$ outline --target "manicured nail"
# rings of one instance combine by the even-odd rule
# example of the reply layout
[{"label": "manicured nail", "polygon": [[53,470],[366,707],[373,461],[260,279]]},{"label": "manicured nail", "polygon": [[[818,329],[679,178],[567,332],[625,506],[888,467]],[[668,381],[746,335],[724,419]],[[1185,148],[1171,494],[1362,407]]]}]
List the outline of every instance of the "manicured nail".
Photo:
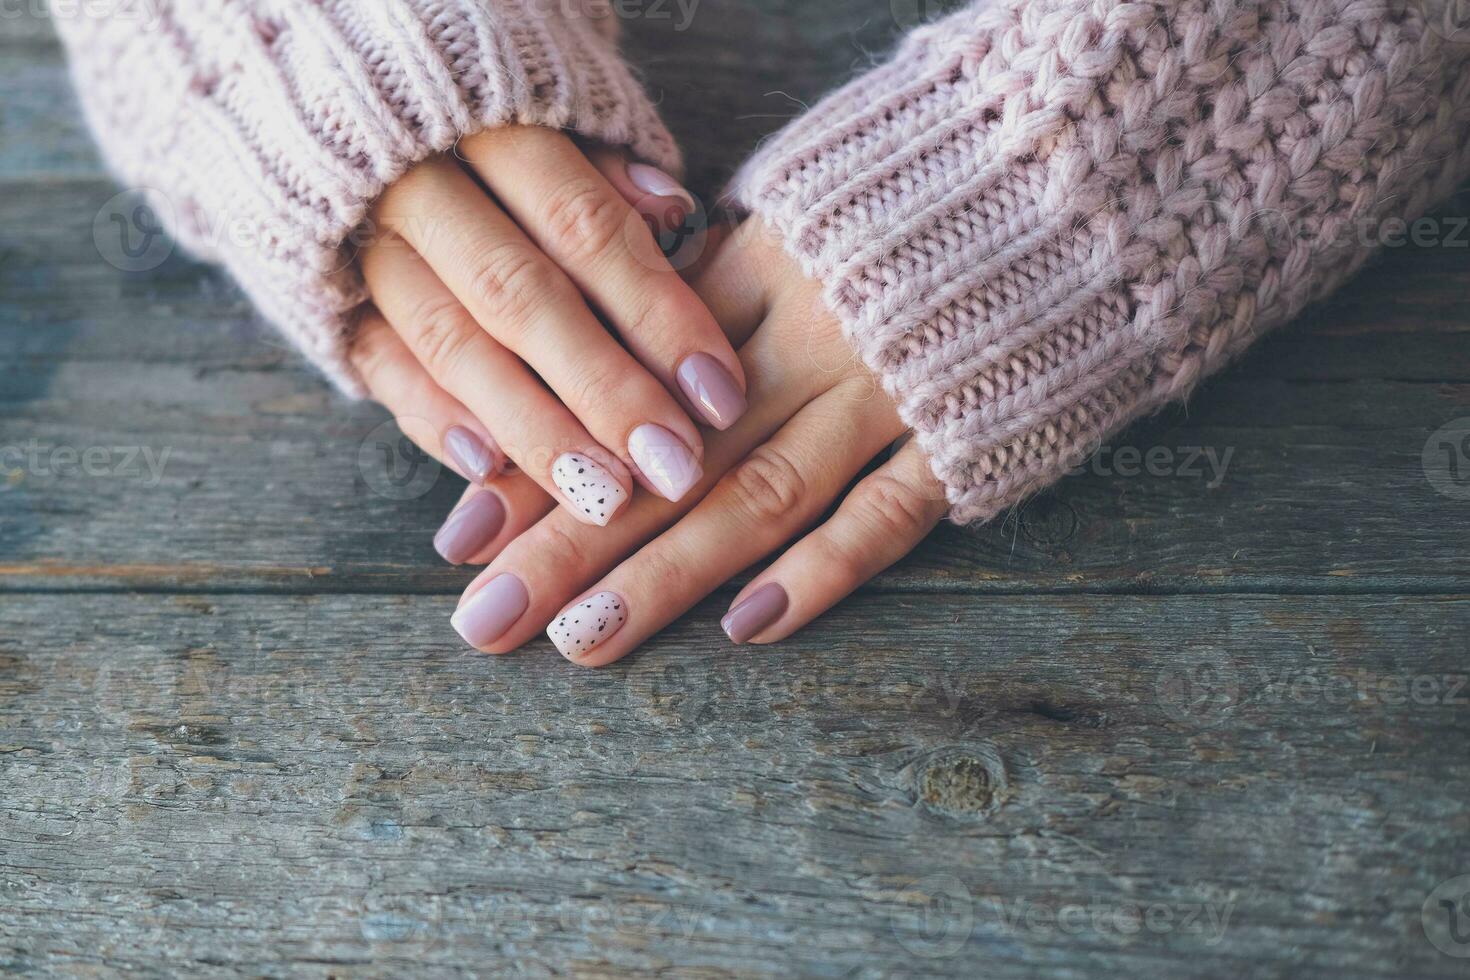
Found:
[{"label": "manicured nail", "polygon": [[529,597],[525,586],[519,578],[510,574],[502,574],[491,581],[472,597],[467,600],[451,618],[451,625],[471,647],[480,648],[491,645],[505,635],[526,611],[529,605]]},{"label": "manicured nail", "polygon": [[626,602],[614,592],[602,592],[566,609],[552,622],[547,631],[548,636],[564,657],[573,658],[585,655],[618,631],[627,619]]},{"label": "manicured nail", "polygon": [[698,408],[709,424],[722,431],[734,424],[747,410],[747,400],[731,375],[717,359],[707,353],[696,353],[685,360],[676,372],[679,383],[688,400]]},{"label": "manicured nail", "polygon": [[451,564],[464,564],[484,550],[500,533],[506,522],[506,509],[498,495],[488,491],[482,491],[472,496],[452,513],[434,538],[434,545],[439,554]]},{"label": "manicured nail", "polygon": [[645,164],[635,163],[628,166],[627,173],[631,182],[642,191],[655,196],[677,198],[685,205],[689,214],[696,213],[697,207],[693,195],[672,176],[658,168]]},{"label": "manicured nail", "polygon": [[496,471],[497,453],[480,437],[466,428],[454,426],[445,435],[445,450],[465,478],[477,483],[485,483]]},{"label": "manicured nail", "polygon": [[634,430],[629,439],[629,454],[643,475],[656,490],[670,501],[677,502],[700,481],[703,475],[702,467],[692,451],[677,437],[658,425],[646,424]]},{"label": "manicured nail", "polygon": [[605,527],[628,497],[628,492],[604,466],[581,454],[569,453],[561,456],[553,465],[552,474],[554,481],[576,513],[591,523]]},{"label": "manicured nail", "polygon": [[775,623],[787,610],[789,603],[788,597],[783,587],[775,583],[769,583],[731,609],[721,621],[722,627],[734,644],[743,644]]}]

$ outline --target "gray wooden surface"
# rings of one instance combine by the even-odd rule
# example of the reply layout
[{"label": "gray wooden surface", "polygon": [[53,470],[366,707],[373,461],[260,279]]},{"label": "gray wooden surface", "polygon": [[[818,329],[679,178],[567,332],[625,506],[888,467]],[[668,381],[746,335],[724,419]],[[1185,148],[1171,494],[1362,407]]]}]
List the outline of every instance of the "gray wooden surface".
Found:
[{"label": "gray wooden surface", "polygon": [[[1096,466],[988,529],[942,529],[911,558],[788,645],[734,651],[717,631],[727,589],[624,664],[597,674],[570,669],[545,643],[496,661],[465,654],[446,621],[469,572],[442,567],[429,540],[459,489],[431,471],[393,482],[373,448],[392,434],[379,410],[336,403],[215,273],[175,257],[149,273],[125,274],[102,259],[92,223],[115,193],[86,142],[48,27],[16,3],[0,12],[0,855],[0,974],[362,977],[477,975],[1452,977],[1470,973],[1470,768],[1470,540],[1470,444],[1438,430],[1470,416],[1470,198],[1450,205],[1425,243],[1394,248],[1346,293],[1270,340],[1182,408],[1137,426]],[[756,141],[880,49],[923,3],[706,0],[683,31],[677,6],[649,4],[628,25],[631,46],[690,153],[695,184],[709,190]],[[1156,454],[1152,473],[1131,474],[1130,451]]]}]

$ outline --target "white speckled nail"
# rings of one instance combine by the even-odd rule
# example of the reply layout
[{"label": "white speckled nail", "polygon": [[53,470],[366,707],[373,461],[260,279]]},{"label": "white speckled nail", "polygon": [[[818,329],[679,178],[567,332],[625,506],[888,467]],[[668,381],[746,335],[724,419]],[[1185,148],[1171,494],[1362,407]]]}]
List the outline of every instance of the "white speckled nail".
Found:
[{"label": "white speckled nail", "polygon": [[618,631],[627,619],[627,607],[625,601],[614,592],[601,592],[566,609],[552,622],[547,631],[548,636],[564,657],[575,658],[590,652]]},{"label": "white speckled nail", "polygon": [[628,493],[604,466],[581,454],[567,453],[558,458],[552,468],[552,478],[577,515],[585,521],[605,528],[628,498]]}]

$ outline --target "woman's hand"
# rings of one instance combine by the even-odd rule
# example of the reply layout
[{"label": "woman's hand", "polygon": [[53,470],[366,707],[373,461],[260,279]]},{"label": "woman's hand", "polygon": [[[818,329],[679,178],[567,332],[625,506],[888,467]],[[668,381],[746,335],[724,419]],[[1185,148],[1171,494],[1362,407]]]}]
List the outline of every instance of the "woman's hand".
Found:
[{"label": "woman's hand", "polygon": [[[545,628],[565,657],[584,666],[602,666],[619,660],[737,573],[791,542],[817,522],[856,477],[905,432],[893,406],[848,345],[814,282],[805,278],[764,226],[751,221],[727,241],[696,282],[696,289],[738,346],[750,388],[751,410],[736,426],[709,439],[704,478],[681,503],[640,497],[614,527],[594,534],[558,510],[509,542],[466,592],[452,623],[470,645],[492,654],[513,651]],[[834,514],[791,546],[738,596],[722,625],[736,643],[772,643],[786,638],[915,547],[948,511],[944,495],[918,448],[909,442],[853,487]]]},{"label": "woman's hand", "polygon": [[[359,260],[375,307],[363,318],[352,356],[374,397],[396,415],[406,435],[476,485],[488,485],[509,461],[584,524],[605,526],[629,503],[635,480],[668,500],[679,501],[702,477],[703,440],[689,412],[715,428],[729,428],[745,412],[745,381],[739,361],[715,319],[661,253],[647,220],[677,225],[695,202],[670,176],[605,149],[588,155],[563,132],[511,125],[462,140],[457,156],[428,160],[399,181],[379,201]],[[545,507],[518,507],[508,531],[518,530],[541,516]],[[531,504],[521,480],[509,497]]]}]

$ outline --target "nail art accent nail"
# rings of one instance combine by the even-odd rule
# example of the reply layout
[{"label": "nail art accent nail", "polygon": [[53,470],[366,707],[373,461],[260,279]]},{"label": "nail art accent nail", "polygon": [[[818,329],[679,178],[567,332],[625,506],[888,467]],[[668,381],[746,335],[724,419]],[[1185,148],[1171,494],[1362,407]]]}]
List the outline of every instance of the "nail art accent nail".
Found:
[{"label": "nail art accent nail", "polygon": [[434,539],[434,545],[438,553],[451,564],[463,564],[485,549],[500,533],[506,522],[506,508],[497,494],[489,491],[483,491],[473,495],[450,515]]},{"label": "nail art accent nail", "polygon": [[491,645],[503,637],[525,613],[529,605],[528,591],[522,581],[512,574],[501,574],[488,583],[476,594],[464,602],[451,619],[451,624],[466,642],[473,647],[480,648]]},{"label": "nail art accent nail", "polygon": [[747,643],[752,638],[771,626],[784,615],[789,606],[788,596],[783,587],[776,583],[769,583],[732,608],[721,621],[722,628],[736,645]]},{"label": "nail art accent nail", "polygon": [[547,635],[564,657],[573,658],[584,655],[597,647],[621,628],[627,617],[626,602],[614,592],[601,592],[563,611],[547,630]]},{"label": "nail art accent nail", "polygon": [[677,436],[660,426],[648,424],[635,429],[629,438],[629,454],[642,474],[659,493],[671,501],[678,502],[702,479],[703,470],[696,456]]},{"label": "nail art accent nail", "polygon": [[475,483],[485,483],[496,470],[498,453],[480,437],[464,427],[456,426],[449,429],[444,438],[446,452],[465,477]]},{"label": "nail art accent nail", "polygon": [[581,454],[568,453],[557,459],[552,470],[553,480],[579,516],[599,526],[606,526],[627,499],[629,494],[604,466]]},{"label": "nail art accent nail", "polygon": [[683,202],[689,213],[697,212],[697,206],[692,194],[672,176],[658,168],[645,164],[635,163],[628,166],[627,173],[631,182],[642,191],[655,196],[675,198]]},{"label": "nail art accent nail", "polygon": [[722,431],[733,425],[747,410],[747,399],[725,367],[714,357],[705,353],[696,353],[685,360],[677,372],[678,381],[687,398],[700,412],[709,424]]}]

